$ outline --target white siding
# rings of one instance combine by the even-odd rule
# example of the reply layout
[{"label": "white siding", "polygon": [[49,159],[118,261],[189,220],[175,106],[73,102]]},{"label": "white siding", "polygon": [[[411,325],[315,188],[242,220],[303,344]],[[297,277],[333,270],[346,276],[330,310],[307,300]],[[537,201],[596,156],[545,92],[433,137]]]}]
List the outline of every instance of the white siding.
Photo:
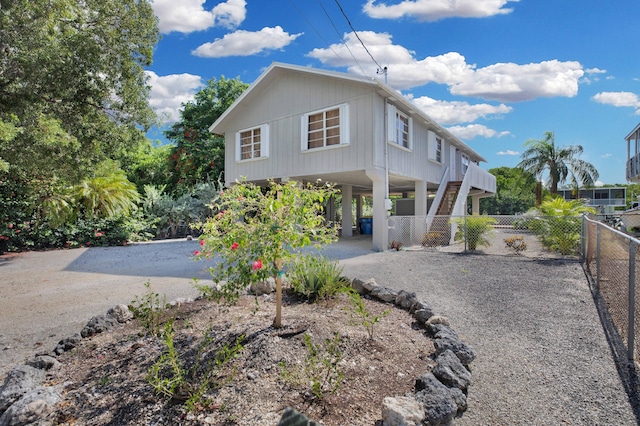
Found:
[{"label": "white siding", "polygon": [[[372,88],[334,79],[291,73],[273,83],[241,114],[229,124],[226,136],[227,144],[226,155],[227,181],[242,177],[253,180],[368,169],[373,166],[373,140],[374,136],[373,111],[374,103],[378,96]],[[323,109],[348,103],[350,127],[348,137],[349,145],[326,149],[310,150],[303,152],[301,148],[301,115]],[[263,125],[269,123],[269,159],[244,163],[235,161],[235,146],[230,146],[238,130]]]}]

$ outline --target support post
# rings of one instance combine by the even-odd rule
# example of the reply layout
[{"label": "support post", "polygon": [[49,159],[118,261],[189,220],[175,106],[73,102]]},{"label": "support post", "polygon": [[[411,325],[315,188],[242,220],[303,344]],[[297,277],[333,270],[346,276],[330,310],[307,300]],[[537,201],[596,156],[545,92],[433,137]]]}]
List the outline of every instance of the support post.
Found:
[{"label": "support post", "polygon": [[385,172],[381,169],[371,169],[366,171],[367,176],[371,179],[373,186],[373,249],[377,251],[385,251],[388,247],[388,230],[387,211],[385,208],[385,202],[387,191],[385,184]]},{"label": "support post", "polygon": [[342,216],[341,223],[342,233],[342,237],[352,237],[352,221],[353,223],[352,214],[352,185],[342,185],[341,191],[342,197]]},{"label": "support post", "polygon": [[628,312],[628,358],[630,361],[634,361],[635,349],[635,268],[636,246],[633,241],[629,241],[629,289]]},{"label": "support post", "polygon": [[597,270],[596,277],[596,285],[599,292],[600,287],[601,265],[601,255],[600,251],[601,247],[601,232],[599,224],[597,224],[597,231],[596,254],[596,266]]}]

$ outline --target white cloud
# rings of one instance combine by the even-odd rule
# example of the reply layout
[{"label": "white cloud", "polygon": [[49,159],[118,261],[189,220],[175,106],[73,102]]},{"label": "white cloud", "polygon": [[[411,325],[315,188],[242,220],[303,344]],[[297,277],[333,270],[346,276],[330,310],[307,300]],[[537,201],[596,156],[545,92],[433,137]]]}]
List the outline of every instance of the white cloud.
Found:
[{"label": "white cloud", "polygon": [[206,0],[152,0],[151,5],[159,21],[158,24],[161,33],[170,33],[174,31],[184,33],[189,33],[204,30],[216,26],[232,29],[237,27],[245,20],[246,14],[246,0],[229,0],[218,3],[212,10],[205,10],[203,6]]},{"label": "white cloud", "polygon": [[496,153],[498,155],[505,156],[515,156],[520,155],[520,153],[516,151],[510,150],[506,150],[508,151],[500,151]]},{"label": "white cloud", "polygon": [[574,97],[578,92],[578,81],[583,76],[584,72],[580,63],[573,61],[563,62],[556,60],[521,65],[510,63],[499,63],[475,70],[462,81],[452,86],[450,90],[452,94],[481,97],[487,99],[510,102],[531,100],[540,97],[552,97],[559,96]]},{"label": "white cloud", "polygon": [[611,158],[612,156],[612,154],[608,153],[601,155],[601,158],[606,159]]},{"label": "white cloud", "polygon": [[594,181],[594,186],[597,187],[602,187],[606,184],[605,183],[599,180],[598,179],[595,183]]},{"label": "white cloud", "polygon": [[163,76],[159,76],[152,71],[146,71],[148,78],[148,83],[151,87],[150,96],[150,104],[160,119],[164,123],[171,123],[180,119],[180,109],[183,103],[193,100],[195,93],[203,84],[200,76],[189,74],[176,74]]},{"label": "white cloud", "polygon": [[629,92],[600,92],[593,96],[593,100],[599,103],[608,105],[612,105],[618,107],[631,107],[636,108],[636,114],[640,114],[640,98],[635,93]]},{"label": "white cloud", "polygon": [[384,3],[376,4],[376,0],[368,0],[363,7],[363,11],[372,18],[385,18],[394,19],[404,17],[413,17],[420,21],[436,21],[442,19],[455,17],[470,18],[478,18],[510,13],[513,9],[503,7],[510,2],[516,2],[520,0],[459,0],[455,1],[447,0],[404,0],[397,4],[392,5],[388,5]]},{"label": "white cloud", "polygon": [[501,115],[511,112],[512,108],[503,104],[498,105],[482,104],[470,104],[466,102],[456,101],[445,101],[437,100],[425,96],[412,99],[412,103],[418,107],[429,116],[436,120],[439,123],[444,124],[469,123],[491,115]]},{"label": "white cloud", "polygon": [[255,32],[240,30],[227,34],[221,39],[217,39],[213,42],[203,44],[191,52],[196,56],[212,58],[235,56],[248,56],[256,54],[268,49],[281,49],[289,44],[302,34],[289,34],[283,30],[279,25],[273,28],[267,27]]},{"label": "white cloud", "polygon": [[[396,89],[406,89],[431,83],[446,84],[452,94],[478,97],[505,102],[525,101],[540,97],[575,96],[578,91],[578,81],[584,74],[581,64],[573,61],[565,62],[554,60],[522,65],[511,63],[500,63],[477,69],[476,64],[468,64],[464,56],[456,52],[451,52],[419,60],[414,57],[414,53],[402,46],[394,45],[390,34],[364,31],[359,34],[373,56],[380,63],[388,66],[388,83]],[[316,48],[307,55],[317,59],[326,65],[337,67],[347,67],[349,72],[369,76],[375,75],[377,70],[364,49],[353,33],[349,33],[343,38],[356,59],[356,63],[347,49],[343,44],[335,44],[326,49]]]},{"label": "white cloud", "polygon": [[585,72],[587,74],[604,74],[608,72],[606,70],[602,70],[598,68],[589,68],[591,69],[586,69]]},{"label": "white cloud", "polygon": [[474,138],[480,136],[487,138],[497,137],[501,137],[511,134],[506,131],[502,132],[498,132],[483,125],[477,124],[471,124],[466,126],[453,126],[447,128],[452,134],[461,139],[465,140],[469,140]]}]

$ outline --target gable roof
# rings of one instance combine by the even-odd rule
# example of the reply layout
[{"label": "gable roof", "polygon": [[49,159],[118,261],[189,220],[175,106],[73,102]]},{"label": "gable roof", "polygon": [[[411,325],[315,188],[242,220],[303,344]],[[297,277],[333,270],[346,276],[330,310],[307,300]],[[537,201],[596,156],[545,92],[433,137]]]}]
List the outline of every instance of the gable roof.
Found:
[{"label": "gable roof", "polygon": [[249,104],[258,97],[274,82],[283,75],[290,73],[302,73],[349,81],[358,84],[370,86],[380,94],[394,104],[402,106],[402,109],[415,119],[417,118],[424,122],[437,133],[462,151],[472,156],[475,160],[487,162],[484,158],[422,111],[395,90],[388,85],[375,78],[370,78],[344,73],[276,62],[273,62],[229,108],[209,127],[209,131],[216,134],[223,134],[229,121],[237,116],[243,109],[240,105]]}]

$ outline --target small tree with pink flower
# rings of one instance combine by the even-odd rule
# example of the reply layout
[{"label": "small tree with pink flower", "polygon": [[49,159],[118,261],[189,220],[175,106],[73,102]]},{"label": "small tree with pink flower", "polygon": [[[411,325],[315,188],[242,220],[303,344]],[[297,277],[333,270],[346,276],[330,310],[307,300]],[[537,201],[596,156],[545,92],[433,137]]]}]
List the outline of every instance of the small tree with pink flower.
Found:
[{"label": "small tree with pink flower", "polygon": [[222,192],[214,208],[218,213],[204,224],[200,243],[202,248],[194,253],[195,257],[208,258],[219,256],[220,260],[210,271],[217,288],[211,290],[219,298],[231,303],[235,302],[248,285],[274,277],[276,281],[276,315],[274,326],[281,327],[281,308],[283,267],[300,255],[300,249],[312,245],[319,247],[337,240],[337,229],[328,225],[323,214],[325,205],[329,198],[337,192],[331,184],[302,185],[294,181],[283,183],[271,182],[266,189],[253,184],[241,181]]}]

